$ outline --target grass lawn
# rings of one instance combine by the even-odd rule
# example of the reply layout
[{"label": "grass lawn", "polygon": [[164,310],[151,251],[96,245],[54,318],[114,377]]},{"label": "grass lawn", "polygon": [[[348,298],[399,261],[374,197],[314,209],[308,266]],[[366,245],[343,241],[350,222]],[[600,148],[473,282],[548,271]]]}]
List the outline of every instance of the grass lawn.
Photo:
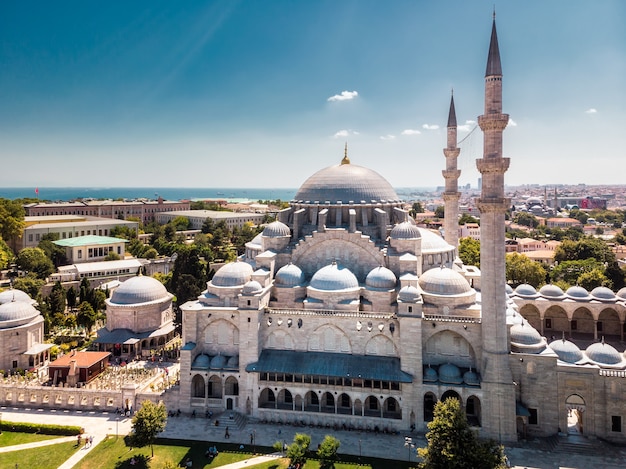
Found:
[{"label": "grass lawn", "polygon": [[[143,469],[147,468],[154,469],[160,469],[168,461],[178,465],[183,465],[188,458],[192,460],[194,469],[211,468],[220,466],[252,457],[250,453],[239,452],[238,446],[234,444],[216,443],[220,454],[210,462],[204,455],[207,447],[215,444],[208,442],[194,442],[182,440],[176,440],[158,439],[154,447],[154,457],[149,460],[151,453],[150,446],[130,449],[126,444],[124,438],[111,436],[94,448],[74,469]],[[129,464],[133,456],[138,464],[134,465]]]},{"label": "grass lawn", "polygon": [[0,447],[12,446],[27,443],[35,442],[52,439],[61,438],[61,436],[30,433],[24,433],[7,431],[3,431],[0,435]]},{"label": "grass lawn", "polygon": [[45,469],[56,468],[68,459],[76,450],[76,443],[73,441],[23,450],[4,453],[0,453],[0,468],[12,468],[17,467],[31,469]]},{"label": "grass lawn", "polygon": [[[361,465],[357,461],[349,462],[334,462],[335,469],[406,469],[410,467],[415,467],[415,465],[409,467],[407,462],[391,460],[387,460],[372,458],[362,458]],[[281,458],[276,460],[256,465],[249,466],[250,468],[257,469],[286,469],[289,464],[289,460],[286,458]],[[319,469],[320,465],[319,460],[309,459],[305,464],[303,469]]]}]

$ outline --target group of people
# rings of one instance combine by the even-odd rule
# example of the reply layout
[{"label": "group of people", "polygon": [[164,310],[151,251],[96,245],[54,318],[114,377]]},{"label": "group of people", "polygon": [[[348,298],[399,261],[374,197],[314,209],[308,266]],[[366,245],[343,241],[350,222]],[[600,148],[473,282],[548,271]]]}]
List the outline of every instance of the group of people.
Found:
[{"label": "group of people", "polygon": [[210,458],[212,459],[218,455],[218,451],[216,447],[217,446],[210,446],[205,452],[205,457]]},{"label": "group of people", "polygon": [[93,436],[89,435],[90,436],[83,436],[79,434],[77,437],[77,447],[80,447],[84,440],[84,447],[87,448],[91,447],[93,443]]}]

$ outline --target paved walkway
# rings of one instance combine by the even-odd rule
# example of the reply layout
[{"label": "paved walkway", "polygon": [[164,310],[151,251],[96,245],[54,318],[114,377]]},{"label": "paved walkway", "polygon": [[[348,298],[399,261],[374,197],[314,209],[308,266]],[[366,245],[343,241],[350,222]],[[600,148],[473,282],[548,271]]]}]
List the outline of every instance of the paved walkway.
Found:
[{"label": "paved walkway", "polygon": [[10,452],[52,445],[72,441],[76,441],[76,437],[72,436],[56,438],[34,442],[10,446],[0,447],[0,453]]},{"label": "paved walkway", "polygon": [[[212,421],[201,417],[193,418],[183,416],[169,418],[166,429],[160,436],[175,439],[217,442],[218,450],[220,442],[239,443],[249,450],[251,446],[272,446],[276,441],[291,442],[296,433],[305,433],[311,436],[311,447],[315,449],[327,434],[332,434],[341,441],[340,453],[347,454],[397,459],[404,457],[408,460],[415,461],[415,450],[405,447],[405,434],[394,435],[349,431],[336,431],[331,429],[274,425],[255,423],[249,423],[242,429],[230,427],[230,438],[226,439],[223,428],[215,426]],[[626,464],[626,448],[591,456],[562,450],[554,452],[547,451],[537,444],[531,442],[505,448],[511,464],[518,469],[587,469],[592,468],[613,469],[624,468]],[[5,421],[45,422],[63,425],[78,425],[85,428],[86,435],[94,436],[93,447],[103,440],[106,435],[127,434],[131,428],[130,418],[119,418],[114,414],[95,412],[53,411],[46,410],[7,408],[3,406],[0,410]],[[62,465],[59,469],[70,469],[92,449],[83,447]],[[223,467],[229,469],[243,468],[263,462],[276,456],[268,455]],[[416,434],[410,435],[415,447],[426,447],[425,437]]]}]

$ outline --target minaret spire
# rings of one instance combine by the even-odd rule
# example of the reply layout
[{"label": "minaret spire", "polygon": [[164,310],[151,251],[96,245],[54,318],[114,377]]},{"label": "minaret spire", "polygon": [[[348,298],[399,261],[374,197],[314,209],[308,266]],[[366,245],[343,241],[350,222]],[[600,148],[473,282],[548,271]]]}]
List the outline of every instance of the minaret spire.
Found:
[{"label": "minaret spire", "polygon": [[506,320],[505,233],[505,213],[510,204],[510,200],[504,196],[504,174],[509,166],[509,159],[503,157],[502,136],[509,119],[508,115],[502,113],[502,71],[494,16],[485,79],[485,103],[484,114],[478,117],[478,123],[484,135],[483,158],[477,160],[477,167],[482,177],[482,186],[481,195],[477,202],[480,213],[481,229],[481,247],[480,251],[481,269],[482,356],[481,385],[489,399],[484,402],[485,406],[483,414],[488,421],[484,428],[490,428],[488,437],[503,441],[512,441],[516,440],[515,393],[508,355],[509,351]]},{"label": "minaret spire", "polygon": [[457,146],[457,126],[453,92],[452,90],[448,119],[447,130],[447,146],[443,151],[446,158],[446,169],[442,171],[445,182],[445,190],[443,194],[444,204],[444,234],[446,242],[456,248],[458,244],[458,203],[460,196],[458,189],[458,181],[461,171],[457,169],[457,160],[460,150]]},{"label": "minaret spire", "polygon": [[344,157],[341,162],[341,165],[348,164],[350,164],[350,160],[348,157],[348,148],[347,141],[345,142],[344,153]]}]

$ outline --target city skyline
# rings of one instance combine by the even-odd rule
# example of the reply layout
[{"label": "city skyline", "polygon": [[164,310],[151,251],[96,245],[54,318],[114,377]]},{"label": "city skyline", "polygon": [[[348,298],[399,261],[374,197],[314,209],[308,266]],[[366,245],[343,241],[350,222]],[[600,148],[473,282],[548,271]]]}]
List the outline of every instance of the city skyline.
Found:
[{"label": "city skyline", "polygon": [[[460,184],[476,184],[479,175],[474,162],[482,153],[481,131],[470,132],[483,109],[484,77],[493,3],[452,1],[445,4],[401,1],[389,5],[375,2],[240,2],[188,2],[183,9],[166,2],[109,3],[95,6],[78,2],[65,4],[63,11],[48,3],[0,5],[0,41],[2,48],[0,70],[0,156],[12,167],[0,177],[3,187],[73,186],[250,187],[299,187],[308,174],[340,162],[346,140],[351,162],[376,170],[395,187],[443,186],[445,131],[450,93],[454,88],[461,152],[459,158]],[[621,1],[563,2],[496,3],[498,38],[503,52],[504,110],[512,119],[505,132],[504,156],[512,158],[505,184],[614,184],[621,183],[613,155],[623,142],[626,65],[626,34],[622,28],[626,7]]]}]

